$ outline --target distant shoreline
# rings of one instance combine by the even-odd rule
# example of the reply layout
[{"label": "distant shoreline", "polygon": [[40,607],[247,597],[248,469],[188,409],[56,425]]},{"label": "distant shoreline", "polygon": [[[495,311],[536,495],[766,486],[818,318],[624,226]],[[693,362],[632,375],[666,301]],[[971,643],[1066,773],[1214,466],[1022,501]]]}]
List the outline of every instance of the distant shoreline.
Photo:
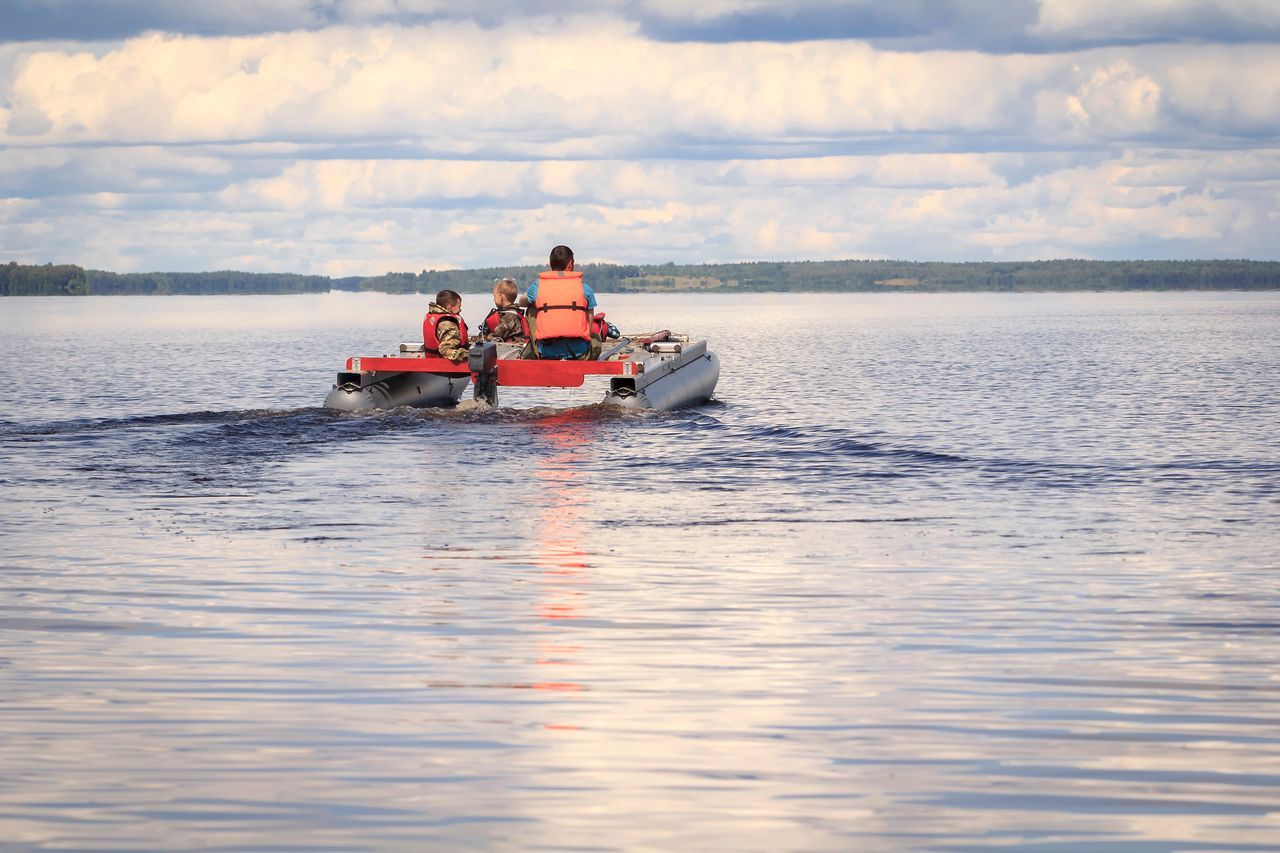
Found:
[{"label": "distant shoreline", "polygon": [[[1222,260],[1180,261],[1090,261],[1065,259],[1048,261],[1010,262],[808,261],[683,265],[640,265],[586,264],[581,267],[588,281],[601,293],[862,293],[1234,291],[1280,290],[1280,261]],[[487,292],[497,278],[511,275],[519,281],[533,281],[540,267],[529,266],[391,273],[369,277],[344,277],[229,271],[186,273],[113,273],[66,264],[22,265],[12,262],[0,265],[0,296],[167,295],[278,295],[337,291],[433,294],[445,288],[468,293]]]}]

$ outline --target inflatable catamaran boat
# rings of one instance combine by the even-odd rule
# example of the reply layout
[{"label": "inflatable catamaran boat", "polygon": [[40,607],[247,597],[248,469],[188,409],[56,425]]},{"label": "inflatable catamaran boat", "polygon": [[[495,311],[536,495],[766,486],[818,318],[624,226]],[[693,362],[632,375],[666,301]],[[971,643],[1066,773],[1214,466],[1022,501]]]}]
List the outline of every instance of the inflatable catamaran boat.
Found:
[{"label": "inflatable catamaran boat", "polygon": [[597,361],[520,360],[523,345],[491,342],[474,343],[464,364],[426,355],[422,344],[401,344],[398,357],[350,357],[324,402],[324,407],[344,411],[394,408],[401,406],[427,408],[456,405],[470,382],[475,399],[497,406],[499,387],[581,387],[588,376],[607,376],[610,384],[602,402],[633,408],[667,410],[702,404],[710,398],[719,377],[719,359],[702,341],[664,331],[642,335],[627,335],[609,345]]}]

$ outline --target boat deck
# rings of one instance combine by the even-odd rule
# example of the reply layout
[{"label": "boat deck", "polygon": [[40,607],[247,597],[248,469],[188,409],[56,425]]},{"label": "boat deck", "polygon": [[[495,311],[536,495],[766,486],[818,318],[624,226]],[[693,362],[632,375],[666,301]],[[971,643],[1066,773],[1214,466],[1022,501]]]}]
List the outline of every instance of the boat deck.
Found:
[{"label": "boat deck", "polygon": [[[659,350],[654,352],[646,348],[646,342],[663,334],[659,332],[622,334],[618,339],[607,340],[603,349],[606,359],[593,361],[577,360],[526,359],[520,357],[526,345],[498,342],[498,385],[533,387],[580,387],[588,375],[621,376],[635,376],[645,371],[646,363],[672,356],[691,345],[690,336],[668,333],[655,345]],[[346,370],[350,372],[389,372],[426,373],[461,376],[473,373],[466,362],[453,362],[443,358],[426,356],[422,345],[401,343],[399,356],[354,356],[347,359]],[[704,347],[705,342],[693,342]]]}]

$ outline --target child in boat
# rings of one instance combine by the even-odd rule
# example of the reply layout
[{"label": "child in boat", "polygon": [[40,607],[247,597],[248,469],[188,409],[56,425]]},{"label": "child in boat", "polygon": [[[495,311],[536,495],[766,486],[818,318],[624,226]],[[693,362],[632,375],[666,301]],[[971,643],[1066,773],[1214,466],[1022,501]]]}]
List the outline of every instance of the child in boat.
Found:
[{"label": "child in boat", "polygon": [[485,339],[510,342],[518,342],[527,341],[529,337],[529,328],[523,312],[515,303],[518,293],[517,285],[514,278],[503,278],[496,282],[493,292],[494,307],[485,318],[482,331]]},{"label": "child in boat", "polygon": [[424,318],[423,327],[424,346],[427,357],[441,357],[457,363],[466,361],[468,357],[468,327],[460,314],[462,299],[459,294],[451,290],[442,290],[437,295]]}]

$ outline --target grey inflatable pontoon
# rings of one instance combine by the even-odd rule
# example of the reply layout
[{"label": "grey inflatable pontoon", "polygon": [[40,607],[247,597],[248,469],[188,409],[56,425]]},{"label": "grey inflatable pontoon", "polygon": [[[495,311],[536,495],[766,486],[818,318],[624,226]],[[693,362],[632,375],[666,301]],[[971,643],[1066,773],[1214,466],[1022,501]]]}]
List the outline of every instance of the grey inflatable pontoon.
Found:
[{"label": "grey inflatable pontoon", "polygon": [[496,406],[500,387],[580,387],[587,376],[609,376],[609,387],[602,402],[629,408],[668,410],[705,403],[713,393],[719,377],[719,358],[707,349],[706,341],[664,332],[630,335],[606,342],[603,354],[597,361],[568,361],[520,359],[521,345],[487,342],[472,345],[467,362],[458,364],[439,358],[426,356],[420,344],[400,344],[400,357],[351,357],[324,401],[324,407],[347,412],[405,406],[424,408],[456,405],[469,382],[475,398]]},{"label": "grey inflatable pontoon", "polygon": [[630,357],[638,365],[643,365],[643,369],[633,375],[613,377],[603,402],[631,408],[669,410],[705,403],[714,391],[719,378],[719,360],[716,354],[708,351],[706,341],[669,340],[641,347],[640,352],[645,354],[638,358],[633,350]]},{"label": "grey inflatable pontoon", "polygon": [[[371,359],[352,358],[348,360],[348,370],[339,372],[335,383],[325,399],[323,407],[345,411],[388,409],[404,406],[426,408],[457,405],[470,380],[470,373],[449,374],[399,370],[362,369],[362,363]],[[420,360],[423,352],[422,345],[400,344],[401,353],[415,353]]]}]

